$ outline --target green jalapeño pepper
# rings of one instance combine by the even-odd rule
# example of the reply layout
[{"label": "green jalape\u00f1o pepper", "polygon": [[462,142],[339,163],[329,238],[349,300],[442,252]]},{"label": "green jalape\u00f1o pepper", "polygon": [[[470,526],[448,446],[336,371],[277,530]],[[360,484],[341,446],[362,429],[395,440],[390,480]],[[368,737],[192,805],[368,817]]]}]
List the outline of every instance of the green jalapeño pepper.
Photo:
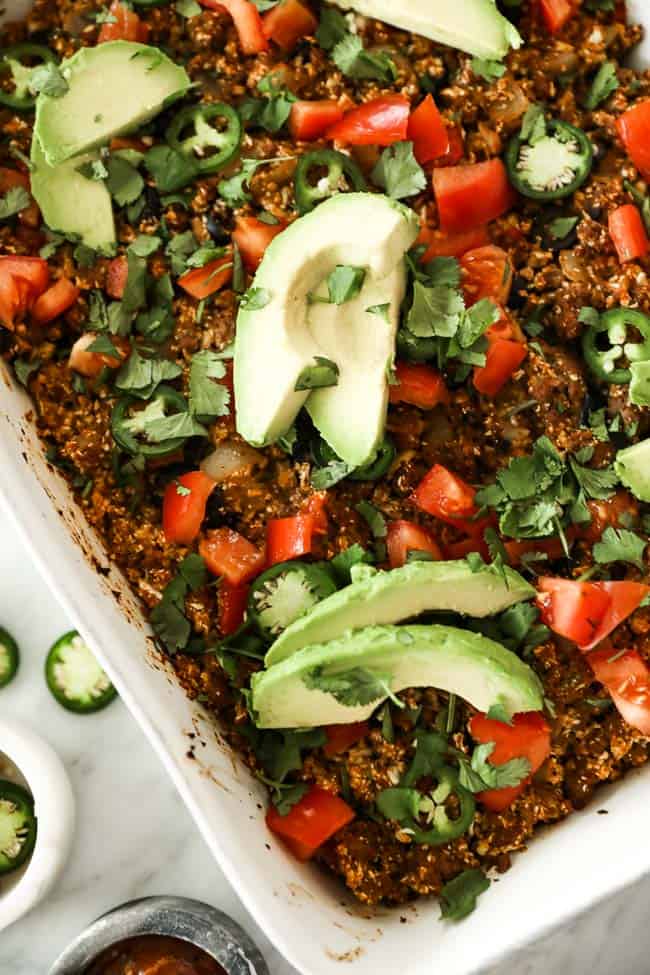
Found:
[{"label": "green jalape\u00f1o pepper", "polygon": [[[57,59],[54,53],[48,48],[42,45],[27,43],[20,43],[0,51],[0,104],[19,110],[25,110],[34,108],[36,101],[36,95],[32,93],[29,86],[33,69],[39,65],[47,63],[55,63]],[[9,75],[13,84],[13,90],[8,90],[1,86],[3,82]]]},{"label": "green jalape\u00f1o pepper", "polygon": [[365,190],[367,185],[361,170],[347,155],[334,150],[322,149],[307,153],[300,158],[296,167],[295,178],[295,196],[299,213],[304,214],[311,211],[320,202],[348,188],[357,191]]},{"label": "green jalape\u00f1o pepper", "polygon": [[80,714],[88,714],[104,709],[118,695],[116,690],[81,636],[75,631],[70,631],[59,638],[51,648],[46,659],[45,671],[47,686],[54,697],[65,709]]},{"label": "green jalape\u00f1o pepper", "polygon": [[232,106],[219,102],[188,107],[181,109],[167,129],[166,134],[167,141],[174,149],[195,161],[200,173],[206,174],[218,171],[237,154],[242,139],[242,122],[237,112]]},{"label": "green jalape\u00f1o pepper", "polygon": [[[172,387],[160,385],[149,403],[143,409],[133,410],[137,406],[142,407],[142,400],[131,396],[122,397],[114,407],[111,419],[112,434],[118,446],[128,453],[134,455],[140,454],[145,457],[159,457],[174,452],[182,446],[188,437],[205,433],[205,429],[192,418],[188,411],[188,404],[184,397]],[[172,435],[166,432],[173,429],[182,431],[177,435]]]},{"label": "green jalape\u00f1o pepper", "polygon": [[9,632],[0,626],[0,688],[6,686],[14,677],[18,669],[19,663],[19,650],[16,642]]},{"label": "green jalape\u00f1o pepper", "polygon": [[[624,357],[631,363],[646,361],[650,360],[650,318],[641,312],[627,308],[617,308],[600,315],[590,313],[588,318],[583,319],[587,325],[582,340],[584,358],[592,373],[599,379],[612,384],[625,384],[630,382],[632,375],[630,368],[620,365],[618,361]],[[641,337],[641,341],[627,341],[629,328],[635,329]]]},{"label": "green jalape\u00f1o pepper", "polygon": [[22,786],[0,778],[0,876],[16,870],[28,860],[35,846],[37,827],[33,798]]},{"label": "green jalape\u00f1o pepper", "polygon": [[505,157],[509,178],[516,190],[528,198],[543,201],[559,199],[569,196],[585,182],[591,170],[593,157],[593,147],[587,135],[581,130],[563,121],[557,120],[546,121],[540,109],[534,125],[525,121],[521,131],[509,142]]},{"label": "green jalape\u00f1o pepper", "polygon": [[[429,793],[424,794],[415,789],[398,787],[385,789],[377,795],[376,805],[380,813],[388,819],[396,820],[407,834],[418,844],[440,845],[455,839],[464,834],[473,821],[475,812],[475,800],[471,793],[459,784],[457,772],[453,769],[443,765],[432,773],[437,783]],[[453,799],[455,803],[455,816],[451,815],[447,804]]]}]

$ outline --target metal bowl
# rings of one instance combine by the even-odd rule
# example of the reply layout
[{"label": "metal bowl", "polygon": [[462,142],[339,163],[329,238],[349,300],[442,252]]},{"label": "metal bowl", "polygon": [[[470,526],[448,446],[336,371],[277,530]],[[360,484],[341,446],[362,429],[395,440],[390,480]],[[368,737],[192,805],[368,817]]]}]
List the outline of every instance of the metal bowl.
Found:
[{"label": "metal bowl", "polygon": [[107,949],[127,939],[144,935],[168,936],[187,942],[200,949],[220,964],[228,975],[269,975],[268,967],[258,948],[239,924],[220,911],[204,903],[186,898],[167,896],[155,896],[131,901],[114,909],[96,920],[58,957],[48,975],[81,975]]}]

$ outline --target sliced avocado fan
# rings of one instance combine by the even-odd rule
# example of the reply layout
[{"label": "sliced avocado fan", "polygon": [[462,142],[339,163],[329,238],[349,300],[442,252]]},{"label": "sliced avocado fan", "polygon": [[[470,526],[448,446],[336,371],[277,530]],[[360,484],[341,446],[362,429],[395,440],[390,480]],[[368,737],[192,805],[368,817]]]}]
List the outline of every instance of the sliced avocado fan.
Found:
[{"label": "sliced avocado fan", "polygon": [[[349,193],[336,195],[296,221],[274,239],[266,251],[246,300],[242,302],[237,322],[234,375],[238,433],[256,447],[272,443],[287,432],[301,408],[306,405],[317,428],[339,457],[352,467],[361,466],[374,456],[384,433],[389,391],[389,372],[394,360],[396,332],[406,285],[405,254],[419,233],[416,213],[380,194]],[[338,268],[357,270],[363,280],[357,293],[338,304],[322,299],[323,282]],[[335,385],[317,389],[303,388],[299,380],[311,366],[326,359],[336,371]]]},{"label": "sliced avocado fan", "polygon": [[38,140],[48,163],[53,166],[107,143],[111,138],[146,123],[171,102],[186,93],[192,84],[184,68],[171,61],[169,57],[156,47],[127,41],[112,41],[93,47],[82,48],[59,66],[68,88],[61,96],[41,94],[37,98],[34,138]]},{"label": "sliced avocado fan", "polygon": [[377,19],[481,58],[500,60],[507,54],[510,48],[520,48],[521,38],[515,27],[497,10],[494,0],[463,0],[455,3],[449,0],[375,0],[334,0],[342,9],[352,9],[365,16]]},{"label": "sliced avocado fan", "polygon": [[487,712],[494,705],[498,705],[508,714],[541,710],[543,706],[542,684],[532,669],[502,645],[480,635],[454,627],[438,625],[368,626],[333,641],[306,647],[268,670],[254,675],[252,679],[252,709],[255,722],[259,728],[296,728],[355,722],[367,719],[383,700],[408,687],[432,687],[456,694],[481,711]]},{"label": "sliced avocado fan", "polygon": [[414,618],[425,612],[448,611],[475,617],[484,617],[497,614],[516,603],[533,597],[536,591],[515,571],[509,568],[497,569],[487,565],[474,571],[465,560],[444,562],[414,562],[394,570],[377,572],[365,566],[359,570],[353,568],[353,582],[317,604],[284,630],[267,653],[265,662],[267,667],[273,666],[309,644],[322,643],[341,637],[344,633],[372,625],[397,623],[402,620]]}]

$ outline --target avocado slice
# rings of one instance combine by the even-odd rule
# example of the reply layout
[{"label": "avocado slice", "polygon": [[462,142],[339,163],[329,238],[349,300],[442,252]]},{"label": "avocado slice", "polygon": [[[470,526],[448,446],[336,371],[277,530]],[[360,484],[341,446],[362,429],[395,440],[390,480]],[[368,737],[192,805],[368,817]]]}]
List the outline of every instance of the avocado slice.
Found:
[{"label": "avocado slice", "polygon": [[[316,426],[339,457],[355,468],[373,457],[383,436],[388,400],[388,368],[393,362],[400,307],[406,284],[405,254],[419,233],[416,213],[380,194],[348,193],[336,195],[294,222],[271,242],[256,274],[248,301],[243,302],[238,316],[235,355],[235,394],[238,432],[250,443],[259,447],[274,442],[289,429],[300,409],[306,404]],[[327,276],[339,265],[365,269],[365,274],[359,294],[339,305],[310,301],[309,296],[322,295]],[[295,389],[300,374],[315,362],[315,356],[332,360],[339,368],[337,385],[312,391]]]},{"label": "avocado slice", "polygon": [[67,236],[78,236],[83,243],[97,251],[112,252],[116,241],[115,228],[111,198],[104,182],[85,178],[77,169],[85,163],[99,157],[95,154],[89,153],[65,162],[57,166],[49,166],[37,138],[33,138],[31,149],[31,191],[42,212],[44,220],[48,227]]},{"label": "avocado slice", "polygon": [[338,640],[306,647],[270,669],[254,675],[252,679],[252,706],[255,722],[259,728],[292,728],[356,722],[367,719],[384,699],[408,687],[434,687],[458,695],[478,709],[485,712],[498,703],[508,715],[543,708],[543,692],[540,680],[531,668],[500,644],[480,635],[454,627],[439,625],[367,626]]},{"label": "avocado slice", "polygon": [[614,465],[615,471],[621,481],[634,495],[638,499],[645,502],[650,502],[650,437],[629,447],[618,451]]},{"label": "avocado slice", "polygon": [[53,166],[108,142],[111,138],[146,123],[172,101],[181,96],[189,89],[191,82],[184,68],[174,63],[158,48],[133,42],[113,41],[96,46],[82,48],[61,64],[60,69],[70,88],[63,96],[55,97],[41,93],[37,98],[34,135],[38,139],[49,164]]},{"label": "avocado slice", "polygon": [[485,617],[499,613],[515,603],[533,598],[536,592],[517,572],[507,567],[498,570],[488,565],[474,571],[465,560],[443,562],[414,562],[393,570],[377,572],[366,566],[353,567],[351,584],[323,600],[286,628],[267,653],[265,661],[267,667],[274,665],[309,644],[326,642],[340,637],[346,632],[360,629],[369,625],[392,624],[432,611],[448,611],[475,617]]},{"label": "avocado slice", "polygon": [[448,0],[358,0],[334,0],[338,5],[347,10],[352,9],[365,16],[381,20],[387,23],[482,58],[500,60],[507,54],[510,48],[520,48],[521,38],[514,25],[497,10],[494,0],[464,0],[460,3],[453,3]]}]

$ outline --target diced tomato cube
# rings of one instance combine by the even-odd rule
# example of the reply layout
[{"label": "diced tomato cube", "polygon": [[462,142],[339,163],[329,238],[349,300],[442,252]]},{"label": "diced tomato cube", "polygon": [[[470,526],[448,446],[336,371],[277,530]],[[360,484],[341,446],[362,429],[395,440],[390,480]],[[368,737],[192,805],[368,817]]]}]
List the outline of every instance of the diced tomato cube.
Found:
[{"label": "diced tomato cube", "polygon": [[433,97],[429,94],[411,114],[409,119],[407,135],[409,140],[413,142],[414,155],[418,162],[422,164],[445,155],[450,149],[449,131],[434,101]]},{"label": "diced tomato cube", "polygon": [[516,199],[516,195],[509,182],[505,165],[501,159],[497,158],[485,162],[435,169],[433,175],[433,183],[442,231],[458,232],[481,226],[499,217],[512,207]]},{"label": "diced tomato cube", "polygon": [[229,528],[220,528],[206,533],[199,546],[199,551],[206,563],[208,570],[216,576],[222,576],[231,584],[237,586],[248,582],[262,571],[265,566],[265,555],[241,534]]}]

